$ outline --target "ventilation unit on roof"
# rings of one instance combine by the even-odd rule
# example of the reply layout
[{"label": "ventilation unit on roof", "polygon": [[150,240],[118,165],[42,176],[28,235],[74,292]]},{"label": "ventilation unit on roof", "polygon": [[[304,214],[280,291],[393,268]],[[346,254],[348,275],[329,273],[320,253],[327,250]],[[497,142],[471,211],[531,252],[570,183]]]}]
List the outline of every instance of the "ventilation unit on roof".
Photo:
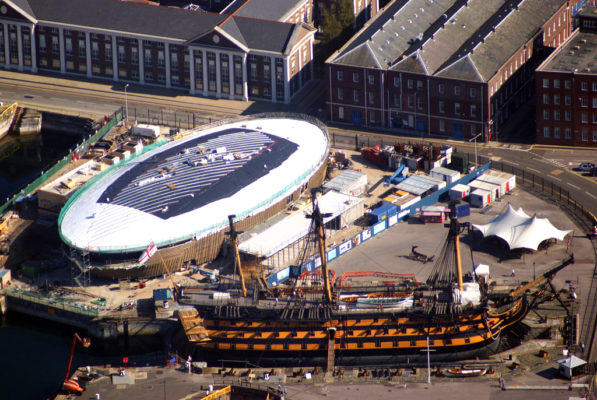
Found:
[{"label": "ventilation unit on roof", "polygon": [[573,47],[574,50],[578,50],[581,48],[577,45],[576,45],[574,46]]},{"label": "ventilation unit on roof", "polygon": [[569,50],[568,55],[574,55],[575,54],[574,51],[570,51]]},{"label": "ventilation unit on roof", "polygon": [[580,39],[580,43],[584,43],[583,44],[587,42],[587,40],[583,38],[584,39]]},{"label": "ventilation unit on roof", "polygon": [[584,68],[583,71],[585,72],[589,72],[592,70],[589,68]]},{"label": "ventilation unit on roof", "polygon": [[409,19],[408,22],[412,24],[412,19]]}]

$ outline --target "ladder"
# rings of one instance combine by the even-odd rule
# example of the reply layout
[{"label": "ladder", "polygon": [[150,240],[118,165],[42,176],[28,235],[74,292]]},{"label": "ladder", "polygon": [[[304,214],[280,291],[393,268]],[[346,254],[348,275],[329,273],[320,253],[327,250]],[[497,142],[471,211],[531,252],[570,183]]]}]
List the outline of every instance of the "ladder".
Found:
[{"label": "ladder", "polygon": [[333,328],[328,329],[328,340],[327,353],[327,357],[326,372],[333,372],[335,364],[335,336],[336,330]]}]

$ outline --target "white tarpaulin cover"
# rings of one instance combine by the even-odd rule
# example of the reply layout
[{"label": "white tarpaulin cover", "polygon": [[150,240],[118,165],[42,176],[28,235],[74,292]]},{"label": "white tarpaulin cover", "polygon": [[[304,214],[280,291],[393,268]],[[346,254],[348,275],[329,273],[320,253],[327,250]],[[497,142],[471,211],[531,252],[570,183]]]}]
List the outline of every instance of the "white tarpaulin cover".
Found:
[{"label": "white tarpaulin cover", "polygon": [[552,225],[547,218],[529,217],[522,209],[516,210],[509,204],[506,211],[492,220],[488,223],[484,225],[472,225],[476,228],[486,237],[491,236],[496,236],[506,241],[511,249],[526,248],[531,249],[536,251],[540,243],[548,239],[553,239],[562,240],[571,230],[565,231],[559,230]]}]

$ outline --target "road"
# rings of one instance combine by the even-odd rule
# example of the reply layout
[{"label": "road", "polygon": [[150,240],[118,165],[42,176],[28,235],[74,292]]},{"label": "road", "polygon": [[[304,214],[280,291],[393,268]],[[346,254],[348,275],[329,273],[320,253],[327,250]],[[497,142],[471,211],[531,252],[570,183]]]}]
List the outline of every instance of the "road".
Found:
[{"label": "road", "polygon": [[[283,105],[264,102],[248,102],[210,99],[188,96],[185,92],[130,84],[125,95],[124,83],[64,79],[59,76],[41,76],[0,70],[0,100],[7,102],[17,101],[25,105],[43,110],[88,117],[98,119],[122,107],[129,108],[129,119],[155,122],[184,127],[191,127],[214,120],[251,113],[274,111],[312,111],[317,100],[315,91],[309,91],[303,95],[300,104]],[[585,161],[597,163],[597,149],[560,148],[553,146],[536,146],[505,144],[479,144],[450,140],[433,139],[434,143],[449,144],[461,151],[468,152],[474,160],[475,146],[479,157],[487,157],[493,161],[524,169],[544,178],[546,183],[561,186],[570,192],[570,197],[575,199],[597,216],[597,179],[584,176],[572,168]],[[419,139],[374,133],[330,126],[330,133],[338,135],[334,140],[339,147],[354,147],[355,134],[361,144],[366,142],[392,144],[398,140],[406,141]]]}]

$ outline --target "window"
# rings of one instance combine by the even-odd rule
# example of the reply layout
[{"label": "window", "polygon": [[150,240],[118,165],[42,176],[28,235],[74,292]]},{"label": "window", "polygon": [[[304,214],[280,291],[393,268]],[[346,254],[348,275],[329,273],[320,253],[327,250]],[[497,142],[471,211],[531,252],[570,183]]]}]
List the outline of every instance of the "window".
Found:
[{"label": "window", "polygon": [[554,95],[553,98],[553,104],[555,105],[559,105],[560,103],[560,96],[558,95]]},{"label": "window", "polygon": [[344,99],[343,92],[343,88],[337,88],[337,96],[338,100],[342,100]]},{"label": "window", "polygon": [[560,80],[558,79],[554,79],[553,82],[553,87],[557,89],[561,88],[560,87]]},{"label": "window", "polygon": [[439,84],[438,87],[438,91],[440,94],[444,94],[445,92],[445,85],[443,84]]},{"label": "window", "polygon": [[99,60],[99,44],[96,42],[92,42],[92,59],[95,60]]},{"label": "window", "polygon": [[179,66],[178,53],[176,52],[171,52],[170,55],[171,63],[170,61],[172,71],[178,71]]},{"label": "window", "polygon": [[548,88],[550,87],[549,83],[549,79],[543,79],[542,82],[543,88]]},{"label": "window", "polygon": [[59,54],[59,48],[58,37],[56,36],[52,36],[52,53],[57,54]]},{"label": "window", "polygon": [[395,95],[394,93],[393,98],[394,105],[398,106],[399,104],[399,97],[396,93]]},{"label": "window", "polygon": [[376,122],[375,119],[375,113],[374,111],[370,111],[369,118],[369,122],[373,124]]},{"label": "window", "polygon": [[454,95],[456,96],[460,96],[461,92],[461,87],[459,85],[455,85],[454,88]]},{"label": "window", "polygon": [[569,121],[567,122],[571,121],[571,112],[569,111],[565,111],[565,121]]},{"label": "window", "polygon": [[550,118],[550,114],[549,110],[543,110],[543,120],[548,121]]},{"label": "window", "polygon": [[144,65],[147,67],[151,67],[152,65],[151,49],[145,49],[144,54]]},{"label": "window", "polygon": [[66,55],[70,57],[71,56],[73,55],[73,51],[72,38],[67,38],[65,39],[66,45],[65,44],[66,50]]},{"label": "window", "polygon": [[445,121],[443,120],[439,120],[439,128],[440,132],[445,132]]},{"label": "window", "polygon": [[341,120],[345,119],[344,118],[344,108],[342,107],[338,107],[338,118]]},{"label": "window", "polygon": [[571,128],[565,128],[565,138],[567,139],[571,139]]},{"label": "window", "polygon": [[584,107],[588,107],[588,98],[586,97],[582,97],[580,98],[581,102],[581,106]]},{"label": "window", "polygon": [[595,124],[597,123],[597,113],[592,113],[592,123]]},{"label": "window", "polygon": [[553,113],[553,117],[554,121],[559,121],[560,119],[560,111],[555,110]]},{"label": "window", "polygon": [[413,87],[413,81],[412,79],[408,79],[407,81],[407,85],[408,89],[413,89],[414,85]]},{"label": "window", "polygon": [[592,140],[593,142],[597,142],[597,131],[593,131],[592,136]]},{"label": "window", "polygon": [[588,113],[584,112],[582,113],[581,114],[581,122],[584,123],[588,123]]},{"label": "window", "polygon": [[597,82],[593,82],[592,85],[592,91],[597,91]]},{"label": "window", "polygon": [[138,52],[138,48],[136,47],[132,47],[131,50],[131,64],[134,65],[138,65],[139,61]]},{"label": "window", "polygon": [[111,43],[105,43],[104,50],[105,48],[105,60],[109,62],[113,61],[112,60],[112,47]]},{"label": "window", "polygon": [[373,92],[369,92],[368,95],[368,101],[370,105],[374,104],[375,102],[375,93]]},{"label": "window", "polygon": [[588,141],[588,131],[584,130],[581,133],[581,140],[584,141]]},{"label": "window", "polygon": [[570,89],[571,87],[571,81],[569,80],[565,80],[564,83],[564,88],[566,89]]},{"label": "window", "polygon": [[[46,46],[46,36],[44,35],[40,35],[39,38],[39,46],[40,52],[45,52],[47,51]],[[4,41],[2,37],[2,47],[4,42]]]},{"label": "window", "polygon": [[566,95],[565,98],[565,102],[564,102],[566,106],[570,106],[571,104],[571,97],[568,95]]},{"label": "window", "polygon": [[78,54],[80,58],[82,58],[86,57],[86,53],[85,40],[81,39],[79,39],[78,42]]},{"label": "window", "polygon": [[423,81],[419,80],[417,80],[417,90],[422,90],[423,88]]},{"label": "window", "polygon": [[408,108],[410,109],[414,108],[414,97],[412,96],[408,96]]},{"label": "window", "polygon": [[470,108],[470,116],[472,117],[476,117],[477,115],[477,106],[475,105],[471,105]]},{"label": "window", "polygon": [[160,68],[164,68],[165,64],[165,60],[164,51],[160,50],[158,52],[158,67]]},{"label": "window", "polygon": [[343,79],[343,71],[337,71],[337,81],[342,81]]},{"label": "window", "polygon": [[424,109],[423,108],[423,99],[422,97],[418,97],[417,100],[417,108],[420,110]]},{"label": "window", "polygon": [[592,100],[592,107],[595,108],[597,107],[597,98],[595,97],[593,97]]},{"label": "window", "polygon": [[588,89],[588,82],[584,81],[582,82],[581,83],[581,90],[583,91],[587,91]]},{"label": "window", "polygon": [[546,105],[550,104],[549,98],[549,94],[543,94],[543,104]]},{"label": "window", "polygon": [[353,101],[355,102],[359,102],[360,100],[359,95],[359,91],[357,90],[353,90]]},{"label": "window", "polygon": [[439,101],[438,104],[438,109],[439,113],[445,113],[445,105],[444,101]]},{"label": "window", "polygon": [[258,80],[257,77],[257,65],[255,62],[251,62],[250,65],[250,79],[252,82],[256,82]]},{"label": "window", "polygon": [[394,87],[399,87],[399,81],[400,83],[399,77],[394,77],[393,79],[393,83]]},{"label": "window", "polygon": [[460,115],[461,110],[460,103],[456,102],[454,105],[454,112],[456,115]]},{"label": "window", "polygon": [[359,74],[357,72],[353,72],[353,81],[354,83],[358,83],[359,81]]},{"label": "window", "polygon": [[476,88],[470,88],[469,91],[469,96],[472,98],[476,98],[477,94],[476,92]]},{"label": "window", "polygon": [[544,127],[543,130],[543,137],[545,138],[549,138],[550,136],[550,128],[548,127]]},{"label": "window", "polygon": [[560,127],[554,127],[554,137],[555,139],[559,139],[560,137]]},{"label": "window", "polygon": [[373,85],[375,81],[374,76],[375,75],[368,75],[368,81],[369,85]]}]

